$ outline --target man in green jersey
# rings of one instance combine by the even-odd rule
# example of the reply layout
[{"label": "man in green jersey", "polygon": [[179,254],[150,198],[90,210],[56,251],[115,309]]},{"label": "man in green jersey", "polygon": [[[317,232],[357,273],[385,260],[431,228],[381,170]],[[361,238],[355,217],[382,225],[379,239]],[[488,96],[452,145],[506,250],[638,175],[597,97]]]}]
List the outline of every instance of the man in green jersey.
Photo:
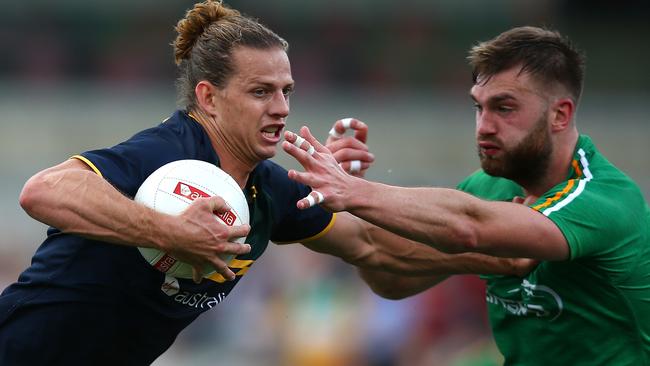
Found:
[{"label": "man in green jersey", "polygon": [[[465,179],[456,189],[396,187],[368,181],[346,174],[323,146],[303,127],[300,134],[308,141],[298,148],[290,144],[297,136],[287,131],[283,148],[303,165],[307,172],[289,171],[289,177],[313,187],[312,197],[298,201],[298,207],[303,209],[316,202],[330,211],[346,211],[397,234],[450,253],[476,252],[505,257],[524,257],[539,260],[539,265],[525,277],[486,275],[488,312],[496,342],[508,365],[650,365],[650,211],[637,185],[601,155],[589,137],[578,133],[574,117],[582,89],[585,58],[558,32],[532,27],[513,28],[472,48],[468,58],[473,70],[473,85],[470,93],[476,108],[476,141],[482,169]],[[393,298],[402,298],[429,288],[442,280],[437,277],[404,277],[390,273],[362,270],[362,276],[378,294]],[[315,154],[305,152],[313,145]]]}]

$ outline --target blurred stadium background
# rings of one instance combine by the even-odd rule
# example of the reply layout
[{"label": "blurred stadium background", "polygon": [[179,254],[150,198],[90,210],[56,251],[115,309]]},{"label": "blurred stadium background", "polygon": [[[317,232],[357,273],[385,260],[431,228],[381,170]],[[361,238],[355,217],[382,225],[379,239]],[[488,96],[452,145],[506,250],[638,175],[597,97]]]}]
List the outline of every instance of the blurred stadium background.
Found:
[{"label": "blurred stadium background", "polygon": [[[577,121],[582,132],[590,135],[611,160],[638,182],[646,197],[650,197],[650,133],[646,104],[650,96],[650,46],[649,3],[643,1],[477,0],[401,1],[375,0],[278,0],[274,1],[232,0],[228,4],[259,19],[291,42],[290,56],[297,87],[288,124],[292,130],[307,122],[323,139],[334,120],[351,115],[370,124],[369,144],[378,159],[368,176],[372,180],[409,186],[426,185],[451,186],[478,167],[473,142],[473,109],[467,93],[471,81],[464,54],[471,45],[516,25],[547,25],[568,34],[588,55],[586,86]],[[87,149],[112,145],[164,119],[175,109],[174,69],[171,46],[174,24],[194,2],[190,1],[156,1],[4,0],[0,12],[0,180],[3,184],[0,193],[0,290],[15,280],[44,236],[45,226],[27,217],[16,202],[23,183],[34,173]],[[501,362],[486,324],[481,282],[472,276],[457,277],[419,296],[397,302],[378,299],[361,283],[353,269],[338,260],[310,252],[299,246],[271,247],[224,303],[200,317],[154,365],[212,365],[216,364],[313,366],[352,365],[493,365]],[[280,151],[276,161],[288,167],[297,166]]]}]

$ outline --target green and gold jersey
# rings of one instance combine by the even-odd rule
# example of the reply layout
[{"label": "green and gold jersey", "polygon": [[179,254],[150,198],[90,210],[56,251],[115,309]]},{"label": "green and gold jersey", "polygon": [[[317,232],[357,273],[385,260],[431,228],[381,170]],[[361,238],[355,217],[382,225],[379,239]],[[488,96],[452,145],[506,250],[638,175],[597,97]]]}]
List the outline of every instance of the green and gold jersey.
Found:
[{"label": "green and gold jersey", "polygon": [[[496,342],[508,365],[650,365],[650,211],[637,185],[602,156],[595,147],[589,137],[583,135],[579,138],[567,179],[544,194],[530,207],[546,216],[558,226],[564,235],[570,248],[570,260],[554,262],[545,261],[524,278],[509,276],[482,276],[487,282],[487,302],[490,321]],[[483,199],[509,201],[522,194],[522,188],[508,179],[492,177],[479,170],[462,182],[458,188]]]}]

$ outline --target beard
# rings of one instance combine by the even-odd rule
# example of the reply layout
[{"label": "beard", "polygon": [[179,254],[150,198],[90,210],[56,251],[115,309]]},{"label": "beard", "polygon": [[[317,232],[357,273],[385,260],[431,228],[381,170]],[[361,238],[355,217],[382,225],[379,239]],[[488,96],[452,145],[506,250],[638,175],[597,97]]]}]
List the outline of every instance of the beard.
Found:
[{"label": "beard", "polygon": [[532,131],[526,136],[513,148],[508,151],[504,150],[502,157],[496,158],[484,154],[479,150],[478,152],[482,168],[488,175],[510,179],[524,186],[536,182],[545,175],[549,166],[551,154],[553,150],[553,145],[551,139],[551,135],[547,128],[546,113],[544,113],[534,126]]}]

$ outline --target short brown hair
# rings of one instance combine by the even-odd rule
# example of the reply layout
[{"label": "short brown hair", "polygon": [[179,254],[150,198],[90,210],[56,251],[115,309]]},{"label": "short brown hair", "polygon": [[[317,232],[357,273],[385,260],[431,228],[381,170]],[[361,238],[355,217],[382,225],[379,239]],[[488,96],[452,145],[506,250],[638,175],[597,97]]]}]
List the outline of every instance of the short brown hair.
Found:
[{"label": "short brown hair", "polygon": [[511,29],[488,41],[479,43],[470,49],[468,58],[472,71],[472,80],[475,85],[482,78],[482,82],[487,82],[491,76],[517,65],[521,65],[521,72],[527,72],[545,84],[558,83],[564,86],[569,92],[576,104],[581,96],[584,74],[585,58],[581,51],[577,50],[568,39],[556,31],[536,27],[526,26]]},{"label": "short brown hair", "polygon": [[233,70],[231,59],[233,49],[238,46],[252,47],[258,49],[279,48],[288,51],[288,43],[272,31],[254,19],[248,17],[218,1],[208,0],[194,5],[178,23],[175,28],[178,35],[173,44],[175,56],[175,61],[179,69],[177,84],[179,103],[189,109],[195,106],[196,100],[194,89],[197,83],[202,80],[207,80],[217,87],[224,87]]}]

